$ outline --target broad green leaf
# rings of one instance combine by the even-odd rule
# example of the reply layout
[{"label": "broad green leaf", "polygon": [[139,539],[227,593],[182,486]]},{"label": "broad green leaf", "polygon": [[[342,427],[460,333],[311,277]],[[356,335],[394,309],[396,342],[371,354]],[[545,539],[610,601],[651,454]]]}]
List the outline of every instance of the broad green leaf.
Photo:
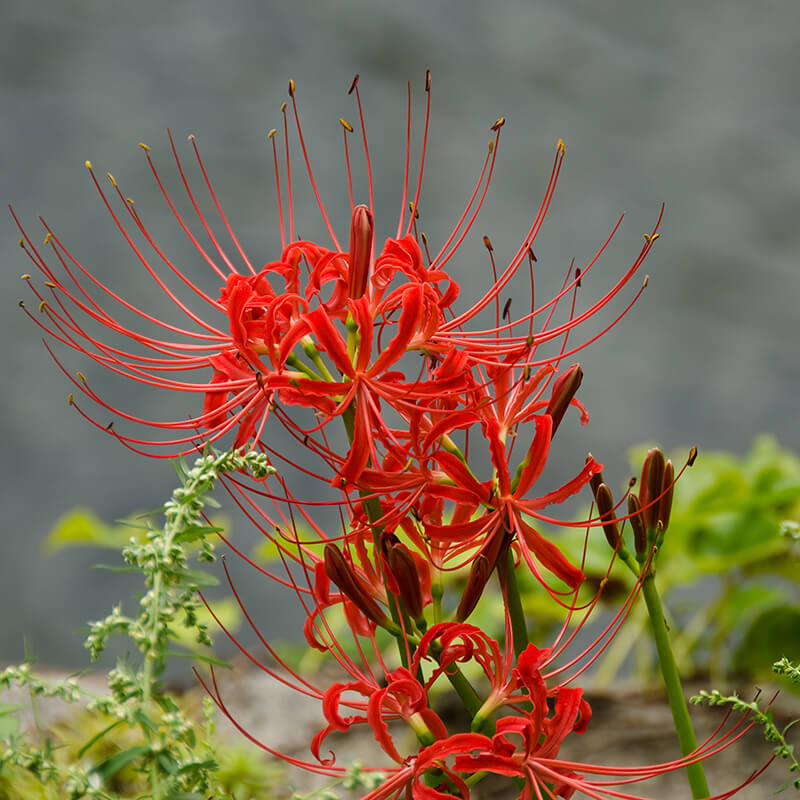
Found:
[{"label": "broad green leaf", "polygon": [[754,675],[771,672],[772,663],[785,656],[792,661],[800,661],[800,608],[792,607],[776,607],[763,612],[751,623],[741,644],[735,652],[733,661],[735,669]]},{"label": "broad green leaf", "polygon": [[0,704],[0,740],[4,740],[10,736],[19,732],[19,719],[14,715],[25,707],[21,705]]},{"label": "broad green leaf", "polygon": [[280,559],[278,545],[272,540],[265,537],[252,551],[253,557],[259,561],[266,564],[277,563]]},{"label": "broad green leaf", "polygon": [[59,518],[41,546],[44,553],[51,554],[58,552],[68,547],[84,547],[88,546],[109,548],[117,550],[127,544],[133,532],[125,525],[109,526],[97,517],[91,510],[79,507],[68,512]]}]

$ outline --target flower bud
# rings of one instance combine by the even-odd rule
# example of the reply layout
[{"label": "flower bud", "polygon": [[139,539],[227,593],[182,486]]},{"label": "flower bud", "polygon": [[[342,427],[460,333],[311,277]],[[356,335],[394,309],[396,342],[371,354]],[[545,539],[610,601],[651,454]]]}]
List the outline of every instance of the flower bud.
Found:
[{"label": "flower bud", "polygon": [[485,555],[480,554],[474,559],[463,595],[456,612],[456,620],[460,623],[465,621],[470,615],[476,606],[491,575],[493,569]]},{"label": "flower bud", "polygon": [[609,488],[605,483],[601,483],[598,487],[595,496],[596,501],[602,522],[605,535],[608,542],[612,549],[616,550],[619,545],[620,539],[620,535],[617,523],[614,517],[614,507],[613,498]]},{"label": "flower bud", "polygon": [[648,452],[643,465],[640,484],[640,493],[639,497],[645,522],[648,529],[655,528],[658,521],[659,508],[660,504],[659,498],[662,493],[665,464],[663,452],[658,448],[652,448]]},{"label": "flower bud", "polygon": [[494,536],[486,542],[474,559],[463,595],[456,612],[456,620],[463,623],[475,608],[496,566],[505,557],[512,539],[510,533],[502,536]]},{"label": "flower bud", "polygon": [[385,534],[381,542],[384,558],[384,563],[396,585],[398,593],[411,617],[416,620],[422,617],[423,603],[419,572],[411,551],[392,534]]},{"label": "flower bud", "polygon": [[[601,471],[592,475],[589,482],[592,493],[596,497],[598,487],[605,482]],[[593,461],[593,456],[589,453],[586,459],[586,465]]]},{"label": "flower bud", "polygon": [[662,486],[662,496],[658,506],[658,519],[662,524],[664,531],[668,527],[673,498],[674,482],[674,467],[670,459],[666,461],[664,472]]},{"label": "flower bud", "polygon": [[634,533],[634,544],[637,555],[645,555],[648,551],[648,543],[646,525],[641,510],[639,498],[631,492],[628,496],[628,512],[630,516],[630,520]]},{"label": "flower bud", "polygon": [[579,364],[575,364],[554,381],[551,397],[545,412],[552,417],[552,435],[554,435],[569,405],[577,391],[582,381],[583,373]]},{"label": "flower bud", "polygon": [[351,221],[348,284],[348,296],[354,299],[362,297],[367,289],[372,251],[374,231],[373,216],[369,209],[364,205],[358,205],[353,210]]},{"label": "flower bud", "polygon": [[363,579],[359,577],[338,548],[332,543],[327,543],[324,549],[324,565],[327,576],[336,584],[339,589],[369,620],[382,627],[389,628],[394,626],[371,595],[369,587]]}]

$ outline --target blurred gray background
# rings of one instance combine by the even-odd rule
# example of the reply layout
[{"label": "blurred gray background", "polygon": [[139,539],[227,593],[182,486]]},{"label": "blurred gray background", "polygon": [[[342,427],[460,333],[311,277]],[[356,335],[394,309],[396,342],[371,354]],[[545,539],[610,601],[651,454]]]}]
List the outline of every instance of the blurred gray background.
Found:
[{"label": "blurred gray background", "polygon": [[[91,158],[99,175],[112,171],[162,243],[196,262],[152,182],[136,142],[145,141],[178,195],[165,132],[170,126],[187,158],[186,135],[194,132],[229,218],[255,263],[271,260],[280,251],[267,131],[280,125],[279,108],[293,77],[318,183],[345,241],[348,219],[338,115],[356,121],[348,86],[359,71],[376,178],[377,237],[391,236],[400,199],[406,82],[411,79],[421,120],[425,68],[433,72],[433,109],[430,148],[421,206],[426,232],[441,242],[469,195],[488,140],[488,127],[499,115],[508,118],[486,211],[452,268],[469,296],[480,294],[488,281],[480,235],[490,234],[500,260],[511,256],[539,204],[559,136],[567,142],[567,157],[555,201],[536,247],[542,295],[556,285],[571,258],[586,262],[624,211],[623,228],[587,283],[587,301],[623,272],[665,202],[662,236],[645,267],[652,283],[626,321],[580,357],[587,373],[581,395],[593,418],[588,428],[563,425],[552,474],[566,476],[590,449],[618,482],[627,476],[625,450],[644,439],[675,446],[745,450],[758,432],[771,431],[786,447],[800,449],[796,412],[800,375],[797,350],[800,238],[800,7],[795,1],[642,3],[563,0],[498,2],[293,2],[181,0],[127,3],[50,0],[5,0],[0,6],[0,96],[2,100],[0,188],[36,241],[42,237],[36,218],[42,213],[80,260],[124,293],[157,310],[166,304],[131,258],[87,178],[84,161]],[[76,551],[43,559],[38,547],[55,519],[71,506],[89,505],[107,521],[161,505],[175,481],[168,463],[141,460],[87,424],[66,406],[67,383],[43,348],[37,331],[16,306],[26,290],[18,275],[31,270],[9,215],[1,225],[2,271],[2,555],[0,559],[0,661],[19,660],[26,634],[41,661],[81,666],[80,627],[137,586],[90,567],[110,554]],[[91,384],[141,416],[169,417],[170,399],[94,372]],[[237,569],[270,620],[270,636],[297,636],[298,617],[282,593]],[[304,188],[298,202],[298,228],[305,237],[318,236],[323,228]],[[67,366],[86,370],[88,364],[68,354]]]}]

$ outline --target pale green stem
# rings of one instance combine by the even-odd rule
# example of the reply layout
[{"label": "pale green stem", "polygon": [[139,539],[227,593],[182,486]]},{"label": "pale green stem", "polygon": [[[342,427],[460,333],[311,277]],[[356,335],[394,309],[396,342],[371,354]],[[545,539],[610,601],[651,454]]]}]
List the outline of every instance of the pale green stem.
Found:
[{"label": "pale green stem", "polygon": [[[162,579],[161,571],[157,565],[153,579],[151,613],[152,627],[151,638],[148,649],[144,655],[144,665],[142,673],[142,704],[146,714],[152,702],[153,664],[156,657],[155,646],[158,636],[159,609]],[[152,757],[149,768],[152,800],[160,800],[162,794],[159,775],[156,760]],[[152,739],[152,734],[148,727],[143,724],[142,729],[149,746]],[[169,524],[165,528],[166,534]]]},{"label": "pale green stem", "polygon": [[514,564],[513,553],[509,547],[504,560],[500,565],[499,573],[505,589],[507,607],[510,619],[515,653],[518,657],[528,646],[529,640]]},{"label": "pale green stem", "polygon": [[[643,580],[642,591],[648,610],[662,674],[681,750],[685,757],[697,748],[697,742],[691,722],[676,663],[670,642],[661,601],[656,587],[654,574],[650,572]],[[702,762],[698,761],[687,766],[686,771],[694,800],[707,798],[710,794]]]}]

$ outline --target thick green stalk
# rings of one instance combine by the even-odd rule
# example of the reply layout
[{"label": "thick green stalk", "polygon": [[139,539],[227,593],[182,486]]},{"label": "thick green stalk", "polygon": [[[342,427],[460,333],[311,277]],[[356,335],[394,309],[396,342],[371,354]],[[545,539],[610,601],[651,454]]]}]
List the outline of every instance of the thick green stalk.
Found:
[{"label": "thick green stalk", "polygon": [[[470,717],[474,717],[483,705],[483,702],[472,685],[455,664],[451,664],[444,672],[446,676],[461,700]],[[430,651],[436,660],[440,661],[443,648],[437,640],[431,643]]]},{"label": "thick green stalk", "polygon": [[[642,589],[652,626],[658,657],[677,734],[682,753],[686,756],[698,747],[691,722],[676,663],[670,642],[661,602],[655,583],[655,576],[651,573],[644,578]],[[693,797],[696,800],[710,796],[702,762],[698,761],[687,766],[686,770]]]},{"label": "thick green stalk", "polygon": [[515,653],[518,657],[528,646],[529,640],[514,564],[513,553],[509,547],[504,560],[500,564],[500,574],[505,590],[507,607],[510,619]]}]

